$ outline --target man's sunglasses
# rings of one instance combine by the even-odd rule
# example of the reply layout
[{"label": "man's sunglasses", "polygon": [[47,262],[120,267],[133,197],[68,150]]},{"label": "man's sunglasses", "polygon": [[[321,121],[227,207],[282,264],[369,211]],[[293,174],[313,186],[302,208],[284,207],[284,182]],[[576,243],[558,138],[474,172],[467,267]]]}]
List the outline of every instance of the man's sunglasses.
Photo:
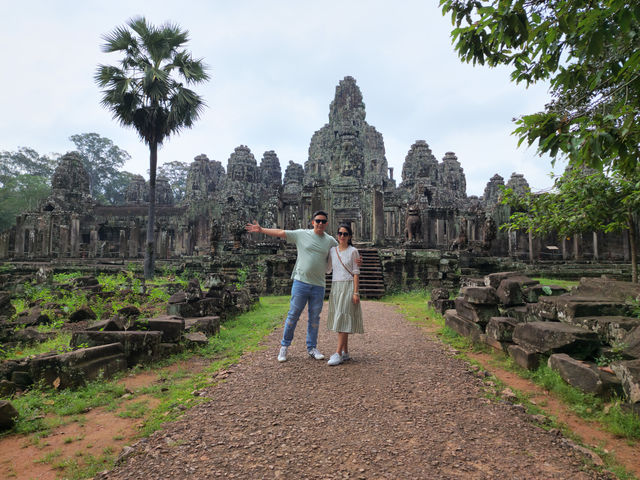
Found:
[{"label": "man's sunglasses", "polygon": [[329,221],[326,219],[314,219],[314,223],[315,222],[319,224],[325,224]]},{"label": "man's sunglasses", "polygon": [[343,236],[347,237],[351,235],[347,232],[337,232],[338,237],[339,236]]}]

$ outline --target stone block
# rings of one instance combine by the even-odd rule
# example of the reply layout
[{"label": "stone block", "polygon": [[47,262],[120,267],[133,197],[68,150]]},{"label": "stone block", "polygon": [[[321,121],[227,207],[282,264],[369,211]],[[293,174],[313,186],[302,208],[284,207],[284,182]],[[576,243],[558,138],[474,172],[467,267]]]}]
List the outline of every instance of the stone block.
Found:
[{"label": "stone block", "polygon": [[512,337],[513,331],[518,323],[520,323],[512,318],[506,317],[492,317],[489,321],[485,329],[486,336],[500,342],[512,342]]},{"label": "stone block", "polygon": [[108,378],[119,372],[127,369],[127,363],[122,343],[112,343],[88,348],[84,348],[58,355],[46,355],[32,359],[30,366],[30,372],[35,381],[43,381],[51,386],[58,382],[58,388],[72,388],[82,385],[86,382],[100,378]]},{"label": "stone block", "polygon": [[437,300],[432,300],[428,302],[428,306],[432,308],[437,312],[442,315],[444,314],[446,310],[453,309],[455,308],[455,301],[452,299],[435,299]]},{"label": "stone block", "polygon": [[219,316],[222,312],[224,307],[221,299],[213,298],[204,298],[197,302],[199,314],[198,316]]},{"label": "stone block", "polygon": [[522,290],[522,284],[514,278],[512,279],[506,279],[501,282],[496,292],[501,304],[507,307],[522,305],[525,303],[523,299]]},{"label": "stone block", "polygon": [[480,334],[480,341],[490,346],[495,349],[503,352],[504,353],[508,353],[508,347],[514,343],[510,342],[499,341],[495,339],[490,337],[486,334]]},{"label": "stone block", "polygon": [[3,400],[0,403],[0,430],[6,430],[11,429],[14,425],[16,420],[19,416],[18,412],[9,401]]},{"label": "stone block", "polygon": [[25,387],[29,386],[33,383],[33,379],[29,372],[25,370],[16,370],[11,373],[10,381],[20,387]]},{"label": "stone block", "polygon": [[640,359],[640,326],[637,326],[624,337],[622,342],[625,346],[623,353],[635,359]]},{"label": "stone block", "polygon": [[497,289],[503,280],[512,277],[520,277],[524,276],[519,272],[514,271],[510,272],[499,272],[486,275],[483,279],[483,284],[488,287],[493,287],[491,288]]},{"label": "stone block", "polygon": [[533,370],[537,369],[540,363],[541,356],[540,353],[530,350],[523,346],[514,344],[508,347],[508,352],[509,354],[516,364],[525,369],[529,370]]},{"label": "stone block", "polygon": [[636,359],[613,364],[610,366],[617,377],[621,380],[624,392],[627,398],[630,403],[636,403],[640,402],[640,359]]},{"label": "stone block", "polygon": [[143,330],[158,331],[162,332],[161,343],[176,343],[180,341],[185,328],[185,322],[182,317],[174,316],[164,316],[147,319],[140,319],[135,321],[133,329],[138,330]]},{"label": "stone block", "polygon": [[184,347],[182,343],[161,343],[159,347],[159,354],[161,358],[165,358],[173,355],[181,353],[184,351]]},{"label": "stone block", "polygon": [[124,323],[119,317],[99,321],[94,323],[85,328],[90,331],[123,331],[125,328]]},{"label": "stone block", "polygon": [[186,295],[184,291],[179,291],[170,296],[169,300],[168,301],[169,304],[178,304],[186,302]]},{"label": "stone block", "polygon": [[602,395],[604,391],[604,385],[601,379],[599,371],[595,363],[579,361],[566,354],[552,354],[548,360],[548,366],[559,374],[567,383],[581,390],[586,393],[597,395]]},{"label": "stone block", "polygon": [[39,307],[35,307],[27,311],[21,312],[14,323],[17,325],[33,326],[42,325],[50,323],[50,319],[48,315],[43,313]]},{"label": "stone block", "polygon": [[220,329],[220,325],[221,321],[219,316],[208,316],[206,317],[192,318],[188,318],[184,320],[185,324],[185,330],[189,332],[201,332],[208,336],[212,336],[217,334]]},{"label": "stone block", "polygon": [[500,302],[494,287],[463,287],[460,292],[460,296],[464,298],[468,302],[472,304],[487,305],[496,305]]},{"label": "stone block", "polygon": [[589,316],[587,317],[575,317],[571,319],[571,324],[577,326],[593,331],[598,334],[601,339],[604,343],[608,343],[612,345],[619,343],[624,343],[627,336],[634,327],[640,326],[640,319],[636,318],[621,316]]},{"label": "stone block", "polygon": [[557,321],[557,310],[556,299],[559,297],[540,297],[538,303],[528,303],[526,306],[527,310],[526,317],[526,322],[545,321]]},{"label": "stone block", "polygon": [[500,308],[502,315],[511,318],[518,323],[523,323],[527,321],[527,306],[518,306],[512,307]]},{"label": "stone block", "polygon": [[1,381],[0,379],[0,397],[8,397],[12,395],[16,392],[16,384],[6,379],[2,379]]},{"label": "stone block", "polygon": [[445,313],[445,326],[446,326],[461,335],[471,339],[475,342],[480,342],[481,338],[480,336],[483,332],[480,326],[476,323],[466,319],[457,314],[456,310],[447,310]]},{"label": "stone block", "polygon": [[540,284],[533,285],[529,285],[524,287],[522,291],[523,299],[526,303],[534,303],[539,301],[540,297],[551,296],[558,296],[567,293],[567,289],[563,287],[558,286],[554,285],[544,286]]},{"label": "stone block", "polygon": [[580,297],[565,295],[556,298],[557,317],[560,321],[571,324],[574,324],[576,317],[600,316],[627,316],[631,314],[632,310],[631,306],[623,302],[615,301],[599,300],[586,297]]},{"label": "stone block", "polygon": [[184,302],[180,303],[169,303],[167,306],[167,314],[171,316],[179,316],[184,318],[191,317],[195,317],[200,316],[200,310],[198,302]]},{"label": "stone block", "polygon": [[559,322],[533,322],[518,324],[513,331],[513,341],[518,344],[530,350],[546,354],[557,353],[567,353],[579,359],[587,358],[598,349],[600,342],[598,336],[593,332],[577,327]]},{"label": "stone block", "polygon": [[14,315],[16,311],[11,302],[11,295],[7,292],[0,292],[0,316],[10,317]]},{"label": "stone block", "polygon": [[458,297],[454,300],[455,308],[459,316],[473,322],[486,325],[491,318],[499,315],[499,311],[497,305],[470,304],[465,298]]},{"label": "stone block", "polygon": [[87,306],[83,306],[73,312],[69,317],[68,322],[74,323],[86,320],[94,320],[97,318],[95,312]]},{"label": "stone block", "polygon": [[13,341],[22,343],[23,344],[31,344],[40,343],[44,342],[53,338],[57,335],[55,332],[42,332],[37,329],[32,327],[28,327],[14,332],[12,338]]},{"label": "stone block", "polygon": [[72,334],[71,346],[86,345],[90,347],[115,343],[120,343],[122,344],[128,367],[132,367],[140,363],[147,363],[157,360],[162,336],[162,332],[156,331],[130,331],[116,332],[94,331],[79,331]]},{"label": "stone block", "polygon": [[205,334],[201,332],[194,332],[190,333],[187,333],[184,338],[187,343],[198,346],[203,346],[208,344],[208,340]]}]

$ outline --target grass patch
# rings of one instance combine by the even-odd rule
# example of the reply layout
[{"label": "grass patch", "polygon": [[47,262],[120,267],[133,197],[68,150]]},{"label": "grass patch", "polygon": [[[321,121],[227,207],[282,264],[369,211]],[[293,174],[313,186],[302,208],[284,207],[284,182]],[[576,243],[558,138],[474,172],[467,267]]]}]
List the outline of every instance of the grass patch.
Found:
[{"label": "grass patch", "polygon": [[[44,439],[55,427],[75,421],[83,422],[82,414],[94,408],[104,406],[107,410],[116,411],[126,405],[118,415],[122,417],[142,419],[141,437],[147,435],[158,429],[165,423],[181,416],[184,411],[207,399],[193,395],[193,392],[212,385],[219,381],[213,376],[217,371],[235,363],[244,352],[259,349],[261,340],[272,331],[274,327],[281,324],[289,307],[289,296],[262,298],[253,310],[229,320],[222,325],[219,335],[210,338],[207,345],[169,358],[146,369],[155,370],[197,356],[211,360],[204,370],[196,374],[182,369],[161,376],[167,381],[141,390],[152,394],[162,401],[151,411],[146,402],[126,402],[123,396],[126,392],[125,387],[117,384],[117,377],[106,381],[95,381],[75,390],[57,391],[49,388],[37,387],[11,400],[20,415],[13,429],[3,435],[14,433],[33,433],[30,441],[35,445],[44,447],[47,443]],[[60,451],[55,451],[47,454],[37,461],[50,464],[62,471],[63,478],[76,479],[92,477],[98,472],[112,467],[115,457],[113,450],[108,447],[98,457],[84,453],[74,459],[60,459]],[[64,442],[73,442],[77,438],[69,437]]]},{"label": "grass patch", "polygon": [[579,281],[570,280],[554,279],[540,277],[538,278],[532,278],[532,280],[537,280],[540,284],[549,286],[554,285],[558,286],[563,287],[569,290],[579,285]]},{"label": "grass patch", "polygon": [[56,337],[39,344],[28,346],[19,346],[14,348],[8,349],[4,352],[3,359],[8,360],[13,359],[17,359],[54,351],[57,353],[63,353],[70,350],[69,345],[71,338],[71,333],[67,332],[59,332]]}]

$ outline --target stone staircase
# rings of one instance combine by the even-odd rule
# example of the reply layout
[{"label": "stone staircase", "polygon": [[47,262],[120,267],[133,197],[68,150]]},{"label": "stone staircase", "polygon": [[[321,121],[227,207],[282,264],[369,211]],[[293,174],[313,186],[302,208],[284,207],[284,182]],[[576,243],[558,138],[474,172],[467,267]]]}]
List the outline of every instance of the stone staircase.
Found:
[{"label": "stone staircase", "polygon": [[[385,290],[382,267],[377,249],[373,248],[357,248],[362,258],[362,264],[360,267],[360,275],[359,279],[360,283],[359,291],[362,299],[371,299],[380,298],[385,294]],[[326,275],[326,290],[325,294],[328,298],[331,288],[332,274]]]}]

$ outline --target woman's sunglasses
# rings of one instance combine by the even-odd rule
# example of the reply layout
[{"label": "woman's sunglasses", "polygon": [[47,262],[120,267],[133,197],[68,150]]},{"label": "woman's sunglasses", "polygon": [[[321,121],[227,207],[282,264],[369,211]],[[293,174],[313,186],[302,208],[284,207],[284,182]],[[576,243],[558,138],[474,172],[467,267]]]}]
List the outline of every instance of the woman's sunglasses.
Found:
[{"label": "woman's sunglasses", "polygon": [[347,237],[351,235],[347,232],[337,232],[337,236],[343,236]]}]

